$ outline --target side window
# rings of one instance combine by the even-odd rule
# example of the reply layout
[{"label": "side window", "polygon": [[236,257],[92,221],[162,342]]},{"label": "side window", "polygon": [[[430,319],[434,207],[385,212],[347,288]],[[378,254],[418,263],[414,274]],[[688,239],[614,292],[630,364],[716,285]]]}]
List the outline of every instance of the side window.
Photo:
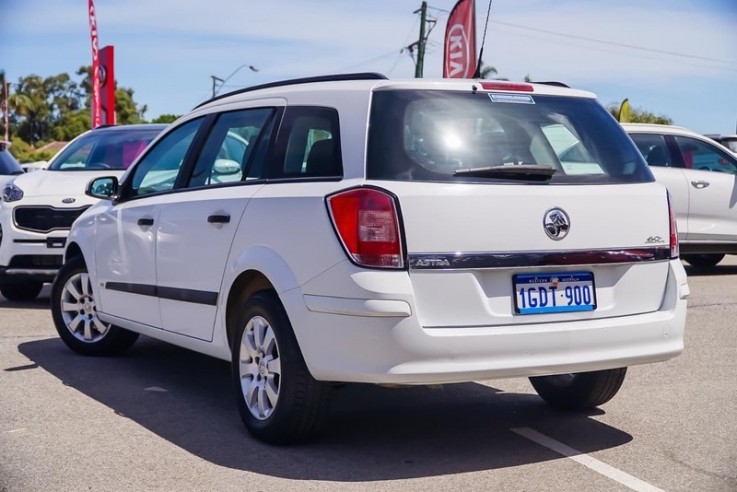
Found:
[{"label": "side window", "polygon": [[208,136],[206,143],[198,159],[193,172],[186,187],[199,187],[241,181],[245,170],[259,141],[259,136],[267,125],[275,111],[273,108],[257,108],[224,113],[219,116]]},{"label": "side window", "polygon": [[338,115],[334,109],[319,107],[291,107],[286,110],[284,122],[280,130],[277,143],[277,156],[273,166],[267,173],[269,178],[332,177],[342,177],[343,172],[341,156]]},{"label": "side window", "polygon": [[694,169],[737,174],[737,159],[720,150],[715,146],[693,138],[676,136],[675,139],[681,153],[685,166]]},{"label": "side window", "polygon": [[167,191],[173,189],[178,174],[197,131],[202,121],[201,118],[186,123],[167,135],[161,140],[143,157],[134,170],[131,183],[131,196],[139,196],[157,192]]},{"label": "side window", "polygon": [[676,167],[672,161],[668,147],[664,135],[651,134],[629,134],[632,139],[649,166],[660,167]]}]

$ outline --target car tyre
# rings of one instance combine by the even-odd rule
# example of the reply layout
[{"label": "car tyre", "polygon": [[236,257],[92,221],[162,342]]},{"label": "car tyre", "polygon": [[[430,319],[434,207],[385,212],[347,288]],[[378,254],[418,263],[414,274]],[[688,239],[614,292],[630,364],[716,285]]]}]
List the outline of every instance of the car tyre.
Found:
[{"label": "car tyre", "polygon": [[725,256],[725,254],[690,254],[686,255],[682,255],[682,258],[688,263],[694,267],[701,268],[708,268],[716,266]]},{"label": "car tyre", "polygon": [[16,302],[30,301],[36,298],[39,294],[43,287],[43,282],[35,280],[4,280],[0,286],[0,294],[8,300]]},{"label": "car tyre", "polygon": [[259,440],[272,444],[287,444],[305,441],[315,437],[321,429],[329,412],[330,385],[314,380],[307,368],[286,313],[275,291],[261,291],[239,302],[240,307],[234,314],[231,320],[235,335],[232,351],[232,373],[241,417],[249,432]]},{"label": "car tyre", "polygon": [[559,375],[533,377],[529,378],[532,385],[540,397],[554,407],[569,410],[587,410],[601,405],[612,399],[620,389],[626,376],[627,367],[615,369]]},{"label": "car tyre", "polygon": [[72,350],[81,354],[95,356],[117,355],[125,351],[135,343],[139,335],[135,333],[102,321],[98,318],[93,287],[83,257],[77,256],[67,261],[59,271],[52,287],[51,300],[52,317],[57,331],[63,342]]}]

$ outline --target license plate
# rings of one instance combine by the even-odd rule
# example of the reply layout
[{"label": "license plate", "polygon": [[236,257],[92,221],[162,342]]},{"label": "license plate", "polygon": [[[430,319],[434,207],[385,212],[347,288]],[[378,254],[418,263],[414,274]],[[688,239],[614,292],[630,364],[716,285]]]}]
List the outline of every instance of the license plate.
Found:
[{"label": "license plate", "polygon": [[513,283],[515,294],[515,313],[520,314],[538,314],[583,311],[591,311],[596,309],[596,301],[593,272],[559,272],[548,274],[518,274],[513,277]]}]

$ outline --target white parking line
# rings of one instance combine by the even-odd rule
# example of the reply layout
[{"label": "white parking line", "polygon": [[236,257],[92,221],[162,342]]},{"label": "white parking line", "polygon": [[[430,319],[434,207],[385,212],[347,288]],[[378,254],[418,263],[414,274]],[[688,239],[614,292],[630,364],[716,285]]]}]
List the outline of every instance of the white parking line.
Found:
[{"label": "white parking line", "polygon": [[534,430],[529,428],[512,428],[511,431],[534,442],[552,450],[577,462],[596,472],[605,476],[635,491],[642,492],[664,492],[663,490],[611,466],[606,464]]}]

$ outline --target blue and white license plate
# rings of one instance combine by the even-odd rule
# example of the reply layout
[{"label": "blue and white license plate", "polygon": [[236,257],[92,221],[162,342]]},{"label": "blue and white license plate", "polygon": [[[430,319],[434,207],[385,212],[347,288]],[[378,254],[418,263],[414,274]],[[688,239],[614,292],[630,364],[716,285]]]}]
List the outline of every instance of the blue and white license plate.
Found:
[{"label": "blue and white license plate", "polygon": [[515,294],[515,313],[520,314],[534,314],[585,311],[591,311],[596,309],[596,301],[593,272],[559,272],[548,274],[518,274],[513,277],[513,283]]}]

